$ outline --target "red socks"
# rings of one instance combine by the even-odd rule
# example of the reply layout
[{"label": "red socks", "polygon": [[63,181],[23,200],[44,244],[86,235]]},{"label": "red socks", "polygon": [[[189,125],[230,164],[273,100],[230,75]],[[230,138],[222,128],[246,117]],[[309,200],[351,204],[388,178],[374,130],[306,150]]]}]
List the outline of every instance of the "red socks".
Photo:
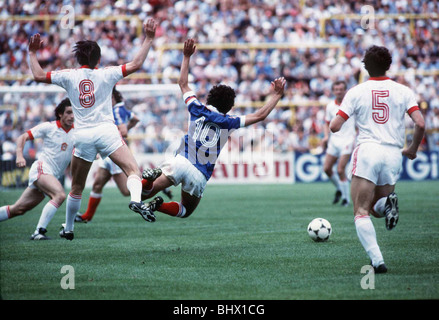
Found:
[{"label": "red socks", "polygon": [[186,209],[181,203],[175,202],[169,202],[167,203],[163,203],[158,210],[159,211],[163,213],[167,214],[171,216],[183,218],[184,217],[186,213]]},{"label": "red socks", "polygon": [[101,200],[102,196],[102,194],[99,194],[91,192],[89,199],[88,206],[86,212],[80,217],[84,220],[86,220],[91,221]]}]

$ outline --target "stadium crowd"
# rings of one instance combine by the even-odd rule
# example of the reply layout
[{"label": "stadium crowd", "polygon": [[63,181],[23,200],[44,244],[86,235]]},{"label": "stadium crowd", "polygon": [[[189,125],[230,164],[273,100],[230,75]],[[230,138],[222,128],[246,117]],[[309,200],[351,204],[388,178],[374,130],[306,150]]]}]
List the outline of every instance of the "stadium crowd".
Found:
[{"label": "stadium crowd", "polygon": [[[101,66],[122,64],[130,60],[143,36],[138,30],[138,22],[152,16],[159,22],[155,43],[144,64],[139,76],[123,80],[119,84],[176,84],[182,58],[181,50],[159,50],[164,45],[183,42],[188,37],[195,38],[200,47],[193,60],[191,75],[194,90],[202,101],[212,85],[221,82],[232,86],[237,92],[235,114],[245,114],[256,108],[259,101],[264,101],[269,93],[270,80],[283,75],[287,80],[287,89],[281,104],[259,128],[268,129],[273,139],[266,138],[262,129],[259,139],[245,133],[239,136],[272,144],[276,151],[318,151],[323,134],[324,106],[332,99],[331,84],[337,80],[345,80],[349,88],[366,79],[361,60],[367,47],[373,44],[389,47],[394,61],[388,76],[415,89],[426,120],[428,134],[422,147],[426,150],[439,150],[439,17],[410,20],[405,14],[427,14],[439,12],[439,1],[415,0],[382,1],[296,0],[212,0],[204,1],[186,0],[114,1],[110,0],[92,1],[39,1],[30,2],[0,1],[0,86],[48,86],[31,81],[29,75],[27,47],[30,36],[38,32],[44,39],[44,49],[39,52],[39,59],[45,71],[77,67],[71,50],[76,42],[83,39],[96,40],[102,49]],[[141,92],[126,96],[126,104],[142,121],[129,133],[142,138],[132,140],[131,146],[134,152],[165,152],[177,136],[182,136],[187,126],[187,113],[180,95],[171,92],[153,96]],[[13,142],[21,133],[35,125],[53,117],[53,108],[65,95],[44,93],[15,93],[11,91],[0,93],[0,140],[4,160],[14,152]],[[64,5],[72,5],[76,18],[86,14],[90,19],[75,19],[75,28],[62,28],[59,20],[44,21],[14,19],[48,14],[62,18]],[[329,17],[340,14],[369,14],[372,6],[375,20],[336,18]],[[24,151],[30,158],[34,157],[37,146],[29,144]],[[250,49],[230,48],[233,43],[250,43]],[[291,44],[293,48],[272,48],[277,44]],[[214,49],[201,45],[210,43],[220,44]],[[110,19],[110,17],[132,16],[132,19]],[[380,15],[400,15],[379,19]],[[322,18],[328,19],[321,25]]]}]

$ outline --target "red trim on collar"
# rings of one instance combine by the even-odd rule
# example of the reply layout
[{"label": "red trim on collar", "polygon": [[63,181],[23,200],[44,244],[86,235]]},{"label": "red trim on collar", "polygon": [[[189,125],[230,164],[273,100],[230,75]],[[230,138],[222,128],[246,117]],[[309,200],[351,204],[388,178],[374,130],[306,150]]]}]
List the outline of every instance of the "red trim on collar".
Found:
[{"label": "red trim on collar", "polygon": [[380,77],[370,77],[369,80],[374,80],[379,81],[386,80],[390,80],[390,78],[386,76],[382,76]]},{"label": "red trim on collar", "polygon": [[[92,68],[91,67],[87,65],[84,65],[80,67],[81,69],[83,68],[94,69]],[[97,69],[97,67],[93,68],[96,69]]]},{"label": "red trim on collar", "polygon": [[62,128],[67,134],[72,128],[73,130],[74,126],[73,124],[71,128],[67,130],[63,127],[62,126],[60,120],[56,120],[56,124],[58,128]]}]

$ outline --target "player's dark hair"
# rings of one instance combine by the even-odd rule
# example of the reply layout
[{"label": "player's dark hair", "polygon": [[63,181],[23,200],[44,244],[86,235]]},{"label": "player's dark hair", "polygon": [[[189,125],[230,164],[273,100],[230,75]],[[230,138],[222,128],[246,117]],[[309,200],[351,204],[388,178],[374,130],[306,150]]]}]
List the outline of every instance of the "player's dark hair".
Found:
[{"label": "player's dark hair", "polygon": [[345,89],[347,89],[347,85],[346,81],[342,80],[337,80],[339,81],[335,81],[332,85],[332,89],[334,89],[334,87],[338,85],[343,84]]},{"label": "player's dark hair", "polygon": [[97,65],[101,56],[101,50],[99,46],[95,41],[86,40],[77,42],[75,46],[73,51],[77,60],[79,64],[88,66],[91,68],[95,68]]},{"label": "player's dark hair", "polygon": [[65,98],[65,99],[61,101],[55,109],[55,112],[56,120],[60,120],[62,115],[64,114],[66,107],[67,107],[71,106],[71,102],[70,102],[69,98]]},{"label": "player's dark hair", "polygon": [[207,103],[209,105],[211,105],[218,109],[219,112],[226,114],[234,105],[236,94],[234,90],[230,87],[226,85],[216,85],[208,92]]},{"label": "player's dark hair", "polygon": [[123,98],[120,92],[114,87],[112,93],[113,98],[115,99],[116,103],[119,103],[123,101]]},{"label": "player's dark hair", "polygon": [[374,45],[366,50],[366,52],[362,62],[364,63],[365,68],[368,72],[371,77],[384,76],[387,70],[389,69],[392,62],[392,58],[390,53],[388,49],[384,47],[380,46],[376,46]]}]

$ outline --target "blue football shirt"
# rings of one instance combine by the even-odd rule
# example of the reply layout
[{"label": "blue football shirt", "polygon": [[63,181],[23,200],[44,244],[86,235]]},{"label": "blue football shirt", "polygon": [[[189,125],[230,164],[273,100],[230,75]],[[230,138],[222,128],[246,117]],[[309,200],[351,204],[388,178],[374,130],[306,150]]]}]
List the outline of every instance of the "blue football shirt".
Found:
[{"label": "blue football shirt", "polygon": [[184,137],[177,153],[185,157],[209,180],[213,172],[216,160],[217,160],[222,149],[227,142],[230,135],[233,131],[245,125],[245,117],[236,117],[220,113],[214,106],[204,105],[198,100],[194,92],[191,91],[184,94],[183,98],[187,106],[190,115],[189,122],[188,133]]},{"label": "blue football shirt", "polygon": [[116,125],[124,124],[128,123],[132,116],[132,115],[131,111],[127,110],[125,107],[123,102],[118,102],[113,108],[113,113]]}]

